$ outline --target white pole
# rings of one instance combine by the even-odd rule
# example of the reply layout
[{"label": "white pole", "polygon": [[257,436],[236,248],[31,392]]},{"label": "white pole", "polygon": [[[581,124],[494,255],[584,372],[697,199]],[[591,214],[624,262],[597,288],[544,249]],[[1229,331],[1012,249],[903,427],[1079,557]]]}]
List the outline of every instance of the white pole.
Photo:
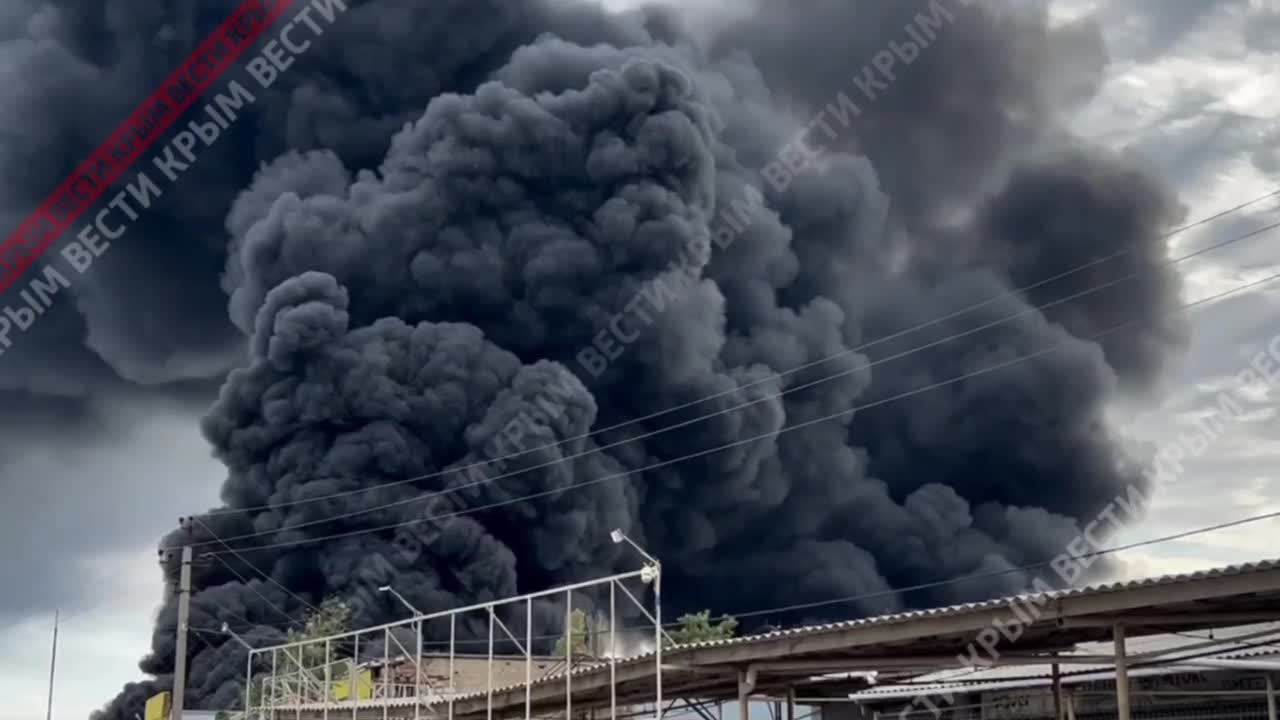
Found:
[{"label": "white pole", "polygon": [[616,623],[616,581],[610,581],[610,608],[609,612],[610,658],[610,690],[611,706],[610,720],[617,720],[616,666],[617,650],[616,636],[617,632]]},{"label": "white pole", "polygon": [[490,606],[489,611],[488,644],[487,673],[487,720],[492,720],[493,716],[493,672],[494,650],[494,626],[495,614],[494,609]]},{"label": "white pole", "polygon": [[415,649],[416,655],[414,664],[415,670],[414,695],[415,700],[414,711],[414,720],[420,720],[421,704],[421,685],[423,650],[423,622],[419,621],[416,628],[416,642]]},{"label": "white pole", "polygon": [[1273,677],[1271,673],[1267,673],[1265,677],[1266,683],[1267,706],[1268,720],[1277,720],[1277,706],[1275,694],[1275,690]]},{"label": "white pole", "polygon": [[448,720],[453,720],[454,708],[454,697],[456,693],[455,674],[455,648],[456,626],[456,615],[450,615],[449,643],[449,665],[448,663],[449,677]]},{"label": "white pole", "polygon": [[302,705],[306,700],[305,696],[309,685],[305,663],[305,646],[298,649],[298,680],[296,697],[295,702],[295,720],[301,720],[302,716]]},{"label": "white pole", "polygon": [[53,631],[52,648],[49,676],[49,682],[46,720],[51,720],[54,696],[54,686],[56,662],[59,621],[59,610],[55,608],[55,614]]},{"label": "white pole", "polygon": [[1130,720],[1130,698],[1127,665],[1125,635],[1125,627],[1121,624],[1115,624],[1113,628],[1114,651],[1116,674],[1116,699],[1118,720]]},{"label": "white pole", "polygon": [[273,649],[272,654],[271,686],[270,699],[270,717],[275,720],[276,716],[278,659],[277,651]]},{"label": "white pole", "polygon": [[244,716],[245,720],[250,720],[252,680],[253,658],[255,653],[253,649],[249,647],[246,662],[246,682],[244,704]]},{"label": "white pole", "polygon": [[661,593],[660,587],[661,583],[661,566],[655,563],[654,593],[655,611],[655,631],[654,635],[656,647],[655,659],[656,683],[656,697],[657,705],[655,712],[656,720],[662,720],[664,715],[663,704],[663,686],[662,665],[663,651]]},{"label": "white pole", "polygon": [[565,651],[566,655],[565,683],[566,703],[566,713],[565,720],[572,720],[572,682],[571,678],[572,666],[573,639],[572,634],[572,590],[566,592],[566,631],[565,635],[566,645]]},{"label": "white pole", "polygon": [[359,635],[355,635],[353,642],[353,654],[351,663],[350,678],[350,689],[352,704],[352,720],[357,720],[358,710],[358,685],[359,643]]},{"label": "white pole", "polygon": [[324,657],[325,669],[324,675],[323,710],[323,720],[328,720],[329,714],[329,706],[332,699],[332,673],[331,640],[326,638],[325,643]]},{"label": "white pole", "polygon": [[532,598],[527,598],[526,603],[526,671],[525,686],[526,690],[525,707],[525,720],[531,720],[531,693],[532,671],[532,622],[533,618],[532,605]]},{"label": "white pole", "polygon": [[391,639],[389,627],[384,630],[384,654],[382,670],[382,682],[383,720],[388,720],[390,700],[391,698],[391,673],[389,653],[389,648]]},{"label": "white pole", "polygon": [[189,545],[182,548],[178,599],[177,638],[175,653],[175,667],[173,683],[171,717],[175,720],[181,720],[185,701],[187,638],[190,608],[192,547]]}]

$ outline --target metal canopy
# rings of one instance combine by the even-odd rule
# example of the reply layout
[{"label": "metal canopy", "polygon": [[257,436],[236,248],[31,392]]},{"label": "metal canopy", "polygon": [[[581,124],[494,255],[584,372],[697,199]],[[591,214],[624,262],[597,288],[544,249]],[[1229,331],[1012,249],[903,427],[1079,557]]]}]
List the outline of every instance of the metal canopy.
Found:
[{"label": "metal canopy", "polygon": [[[1153,579],[1007,597],[984,602],[879,616],[669,648],[661,664],[665,697],[710,700],[737,698],[740,692],[777,696],[789,688],[807,696],[842,695],[868,686],[861,677],[831,678],[831,674],[875,670],[883,683],[887,676],[909,676],[961,666],[960,657],[972,657],[998,665],[1048,663],[1051,653],[1069,650],[1079,643],[1110,639],[1115,625],[1126,627],[1128,637],[1280,620],[1280,561],[1268,561]],[[616,678],[611,684],[608,664],[576,668],[571,675],[574,709],[608,708],[614,692],[618,706],[648,702],[655,686],[656,670],[651,652],[616,662]],[[535,715],[563,710],[565,681],[561,673],[523,685],[455,697],[454,717],[463,720],[523,716],[527,697]],[[984,636],[997,651],[989,652],[981,645]]]}]

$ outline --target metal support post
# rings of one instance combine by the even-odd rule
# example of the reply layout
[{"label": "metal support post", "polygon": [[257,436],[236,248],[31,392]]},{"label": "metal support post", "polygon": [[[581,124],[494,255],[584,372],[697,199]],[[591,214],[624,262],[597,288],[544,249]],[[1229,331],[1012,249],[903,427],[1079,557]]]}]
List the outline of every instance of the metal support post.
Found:
[{"label": "metal support post", "polygon": [[487,682],[487,720],[493,720],[493,681],[494,643],[495,619],[496,615],[492,605],[488,610],[489,617],[488,634]]},{"label": "metal support post", "polygon": [[1265,677],[1266,685],[1266,693],[1268,720],[1277,720],[1277,705],[1275,693],[1273,673],[1267,673]]},{"label": "metal support post", "polygon": [[1060,666],[1057,662],[1052,665],[1052,688],[1055,720],[1064,720],[1064,711],[1062,693],[1062,687]]},{"label": "metal support post", "polygon": [[414,720],[420,720],[421,715],[421,689],[423,646],[423,623],[420,619],[416,625],[415,661],[414,663],[415,671],[414,694],[415,701],[414,704]]},{"label": "metal support post", "polygon": [[449,659],[448,663],[449,681],[449,695],[447,707],[448,720],[453,720],[454,710],[454,698],[456,694],[455,665],[456,615],[450,615],[449,640]]},{"label": "metal support post", "polygon": [[655,654],[656,690],[656,703],[655,714],[656,720],[662,720],[664,715],[663,700],[663,674],[662,669],[663,647],[663,636],[661,598],[661,567],[655,562],[654,566],[656,573],[654,579],[655,627],[654,637],[656,650]]},{"label": "metal support post", "polygon": [[192,547],[189,545],[182,548],[178,596],[177,633],[175,655],[175,666],[172,693],[172,704],[170,716],[173,720],[182,720],[186,680],[187,652],[187,639],[190,608]]},{"label": "metal support post", "polygon": [[1130,698],[1127,665],[1125,635],[1125,630],[1123,624],[1115,624],[1113,628],[1114,650],[1116,674],[1116,703],[1118,720],[1130,720]]},{"label": "metal support post", "polygon": [[572,591],[568,590],[566,594],[566,616],[565,647],[566,659],[565,682],[566,712],[565,720],[572,720],[572,654],[573,650],[572,621]]},{"label": "metal support post", "polygon": [[525,720],[531,720],[531,698],[532,664],[533,615],[532,606],[532,598],[526,599],[526,648],[527,652],[525,666],[526,671],[525,686]]},{"label": "metal support post", "polygon": [[617,720],[616,664],[617,656],[617,645],[616,638],[617,634],[616,615],[616,581],[611,581],[609,585],[609,601],[610,605],[609,612],[609,631],[610,643],[609,647],[610,663],[610,720]]},{"label": "metal support post", "polygon": [[276,714],[277,693],[278,651],[274,648],[272,651],[272,657],[270,683],[270,716],[272,720],[275,720]]},{"label": "metal support post", "polygon": [[789,720],[796,720],[796,714],[795,710],[796,700],[796,693],[794,687],[788,687],[786,700],[787,704],[786,719]]},{"label": "metal support post", "polygon": [[384,628],[384,648],[382,672],[382,689],[383,711],[383,720],[388,720],[389,710],[389,702],[391,698],[391,672],[389,652],[389,648],[391,639],[390,632],[390,628]]},{"label": "metal support post", "polygon": [[323,712],[322,710],[323,720],[328,720],[329,714],[329,706],[332,700],[332,674],[331,639],[326,639],[324,649],[324,660],[325,666],[324,675]]},{"label": "metal support post", "polygon": [[353,637],[353,652],[350,673],[350,690],[352,705],[352,720],[358,720],[358,675],[359,653],[359,636],[358,634]]},{"label": "metal support post", "polygon": [[250,720],[252,680],[252,675],[254,651],[250,648],[247,653],[246,668],[246,681],[244,701],[244,720]]},{"label": "metal support post", "polygon": [[746,671],[739,671],[738,682],[738,690],[739,720],[749,720],[749,709],[748,700],[751,690],[751,684],[748,679],[748,675]]}]

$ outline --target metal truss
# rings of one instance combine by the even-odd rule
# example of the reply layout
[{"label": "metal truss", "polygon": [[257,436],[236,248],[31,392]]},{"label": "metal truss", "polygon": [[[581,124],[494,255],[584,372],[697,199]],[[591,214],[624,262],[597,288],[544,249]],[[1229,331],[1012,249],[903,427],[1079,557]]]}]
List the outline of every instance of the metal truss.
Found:
[{"label": "metal truss", "polygon": [[[246,667],[245,720],[379,720],[495,720],[493,697],[496,688],[524,685],[524,720],[532,720],[531,686],[539,682],[563,682],[565,702],[563,719],[574,718],[573,674],[576,669],[608,663],[612,686],[618,660],[629,654],[622,645],[636,643],[636,627],[626,628],[631,641],[625,644],[619,620],[619,599],[628,615],[633,607],[648,622],[638,630],[646,652],[652,649],[655,675],[654,720],[663,718],[660,566],[655,562],[637,570],[514,597],[437,612],[416,614],[405,620],[334,635],[250,650]],[[574,626],[575,595],[588,600],[578,606],[607,623],[607,630],[587,628],[584,634],[596,645],[603,634],[607,647],[584,648],[576,637],[582,631]],[[487,671],[482,687],[459,687],[456,664],[478,662],[483,657]],[[455,698],[488,695],[487,711],[482,715],[455,716]],[[548,607],[563,611],[563,635],[533,634],[536,623],[547,629]],[[563,655],[537,654],[536,647],[554,637],[563,637]],[[643,600],[644,592],[634,593],[626,583],[653,584],[652,613]],[[458,653],[458,645],[484,642],[485,655]],[[611,687],[609,720],[619,719],[616,689]],[[447,625],[447,641],[428,641],[430,628],[441,630]],[[463,629],[473,636],[486,627],[484,639],[459,639]],[[445,645],[448,649],[431,655],[423,653],[428,645]],[[523,678],[513,677],[511,670],[523,662]],[[502,667],[505,677],[495,681],[495,665]],[[541,711],[538,717],[562,717]]]}]

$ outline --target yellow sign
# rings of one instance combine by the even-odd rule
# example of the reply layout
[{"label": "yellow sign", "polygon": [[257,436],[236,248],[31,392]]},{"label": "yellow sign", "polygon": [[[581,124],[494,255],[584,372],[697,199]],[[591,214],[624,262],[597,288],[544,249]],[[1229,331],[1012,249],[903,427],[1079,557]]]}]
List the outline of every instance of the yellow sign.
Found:
[{"label": "yellow sign", "polygon": [[171,705],[171,696],[169,692],[162,692],[148,699],[146,703],[144,720],[167,720],[168,718]]},{"label": "yellow sign", "polygon": [[[371,670],[366,669],[358,672],[356,676],[356,684],[357,699],[372,699],[374,684]],[[352,682],[350,678],[332,682],[331,689],[332,699],[339,701],[351,699]]]}]

